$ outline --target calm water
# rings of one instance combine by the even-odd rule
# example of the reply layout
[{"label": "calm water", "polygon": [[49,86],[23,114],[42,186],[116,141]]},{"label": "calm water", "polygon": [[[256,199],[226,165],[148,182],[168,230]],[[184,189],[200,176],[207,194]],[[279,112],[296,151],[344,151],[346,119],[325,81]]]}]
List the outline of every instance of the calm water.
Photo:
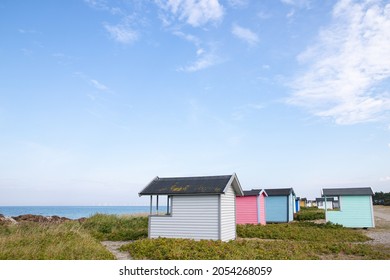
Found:
[{"label": "calm water", "polygon": [[89,217],[97,213],[112,214],[124,214],[145,213],[149,213],[150,209],[149,206],[0,206],[0,214],[3,214],[5,216],[16,216],[26,214],[32,214],[46,216],[51,216],[56,215],[62,217],[66,217],[71,219],[75,219],[83,217]]}]

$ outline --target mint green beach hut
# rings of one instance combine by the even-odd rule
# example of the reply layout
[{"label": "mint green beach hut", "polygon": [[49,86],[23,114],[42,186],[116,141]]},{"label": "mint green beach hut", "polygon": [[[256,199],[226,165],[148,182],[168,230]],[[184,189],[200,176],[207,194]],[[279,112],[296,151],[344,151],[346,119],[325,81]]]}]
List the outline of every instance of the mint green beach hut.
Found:
[{"label": "mint green beach hut", "polygon": [[371,228],[375,227],[374,218],[373,205],[372,200],[373,192],[370,187],[366,187],[362,188],[324,188],[322,191],[322,195],[325,199],[332,198],[336,201],[338,201],[337,207],[332,210],[325,208],[326,221],[342,225],[345,227],[354,228]]}]

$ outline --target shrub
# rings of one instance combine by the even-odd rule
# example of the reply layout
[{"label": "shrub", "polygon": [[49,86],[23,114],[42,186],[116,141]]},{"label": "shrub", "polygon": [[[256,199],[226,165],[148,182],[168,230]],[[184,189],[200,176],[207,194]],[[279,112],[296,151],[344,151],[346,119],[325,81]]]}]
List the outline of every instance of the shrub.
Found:
[{"label": "shrub", "polygon": [[321,219],[325,219],[325,212],[323,209],[319,209],[314,207],[307,208],[305,207],[301,207],[301,210],[297,213],[296,213],[294,218],[299,221],[316,220]]},{"label": "shrub", "polygon": [[368,245],[362,244],[336,243],[304,242],[287,240],[279,241],[247,240],[243,240],[226,242],[207,240],[196,241],[187,239],[176,239],[158,238],[156,239],[145,239],[136,241],[122,246],[122,250],[128,251],[134,259],[167,260],[260,260],[264,259],[269,260],[283,260],[292,259],[296,260],[332,258],[333,259],[344,259],[348,258],[371,259],[388,259],[390,254],[378,252]]}]

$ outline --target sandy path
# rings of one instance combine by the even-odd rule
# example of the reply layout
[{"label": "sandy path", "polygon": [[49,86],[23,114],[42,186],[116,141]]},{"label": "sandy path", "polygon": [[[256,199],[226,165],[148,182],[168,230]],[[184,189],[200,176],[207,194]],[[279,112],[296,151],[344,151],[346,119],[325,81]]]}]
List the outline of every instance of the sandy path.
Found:
[{"label": "sandy path", "polygon": [[117,260],[128,260],[132,259],[129,253],[127,252],[120,251],[119,248],[123,245],[129,243],[129,241],[102,241],[101,243],[115,256]]},{"label": "sandy path", "polygon": [[390,247],[390,207],[388,206],[376,206],[378,205],[374,206],[375,228],[371,229],[369,229],[364,233],[369,237],[373,239],[373,240],[368,242],[368,243],[385,245],[386,247]]}]

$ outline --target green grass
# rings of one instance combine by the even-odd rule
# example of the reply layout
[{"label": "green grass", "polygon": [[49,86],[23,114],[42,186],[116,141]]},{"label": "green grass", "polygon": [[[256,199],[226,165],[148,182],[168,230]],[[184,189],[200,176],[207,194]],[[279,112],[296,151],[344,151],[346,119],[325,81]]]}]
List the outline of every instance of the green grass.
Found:
[{"label": "green grass", "polygon": [[334,225],[329,223],[325,224],[316,224],[312,222],[292,222],[294,223],[272,224],[268,224],[264,226],[260,225],[237,225],[237,233],[238,237],[247,238],[276,239],[284,240],[307,241],[332,242],[363,242],[371,239],[360,232],[352,229],[345,228],[339,225]]},{"label": "green grass", "polygon": [[385,253],[375,251],[373,248],[366,244],[334,243],[307,242],[286,240],[278,241],[244,240],[226,242],[205,240],[197,241],[186,239],[176,239],[159,238],[155,239],[148,239],[138,240],[132,243],[122,246],[122,250],[128,251],[134,259],[165,260],[260,260],[264,259],[269,260],[299,260],[332,259],[389,259],[390,255]]},{"label": "green grass", "polygon": [[238,240],[227,242],[203,240],[199,241],[184,239],[168,239],[164,238],[139,240],[121,247],[127,251],[136,259],[170,260],[168,259],[189,260],[235,259],[252,260],[266,259],[275,260],[293,259],[297,260],[312,259],[389,259],[390,255],[386,252],[380,251],[369,245],[360,243],[371,239],[359,231],[332,224],[317,224],[310,222],[297,222],[286,224],[250,225],[237,225]]},{"label": "green grass", "polygon": [[61,224],[40,224],[28,222],[15,225],[0,225],[0,259],[5,260],[76,260],[84,259],[87,260],[114,259],[114,256],[109,252],[94,238],[76,222],[68,222]]},{"label": "green grass", "polygon": [[299,212],[295,214],[295,215],[294,219],[300,221],[308,221],[312,220],[325,219],[325,212],[323,209],[319,209],[315,207],[301,207]]},{"label": "green grass", "polygon": [[85,221],[81,226],[88,231],[92,236],[99,240],[122,241],[132,240],[136,240],[142,238],[146,238],[148,234],[148,217],[144,216],[122,216],[114,215],[96,214]]},{"label": "green grass", "polygon": [[115,259],[99,242],[103,240],[137,240],[122,247],[122,249],[128,251],[134,259],[172,260],[244,259],[242,260],[273,259],[277,260],[292,259],[300,260],[309,259],[390,259],[389,252],[360,242],[370,240],[361,231],[344,228],[340,225],[326,224],[316,224],[312,222],[295,222],[287,224],[249,225],[237,225],[238,240],[227,242],[205,240],[199,241],[184,239],[147,239],[148,217],[136,216],[123,216],[98,214],[89,218],[81,224],[73,221],[60,224],[42,224],[27,222],[14,225],[8,224],[0,225],[0,259],[44,259],[48,260],[99,259]]}]

